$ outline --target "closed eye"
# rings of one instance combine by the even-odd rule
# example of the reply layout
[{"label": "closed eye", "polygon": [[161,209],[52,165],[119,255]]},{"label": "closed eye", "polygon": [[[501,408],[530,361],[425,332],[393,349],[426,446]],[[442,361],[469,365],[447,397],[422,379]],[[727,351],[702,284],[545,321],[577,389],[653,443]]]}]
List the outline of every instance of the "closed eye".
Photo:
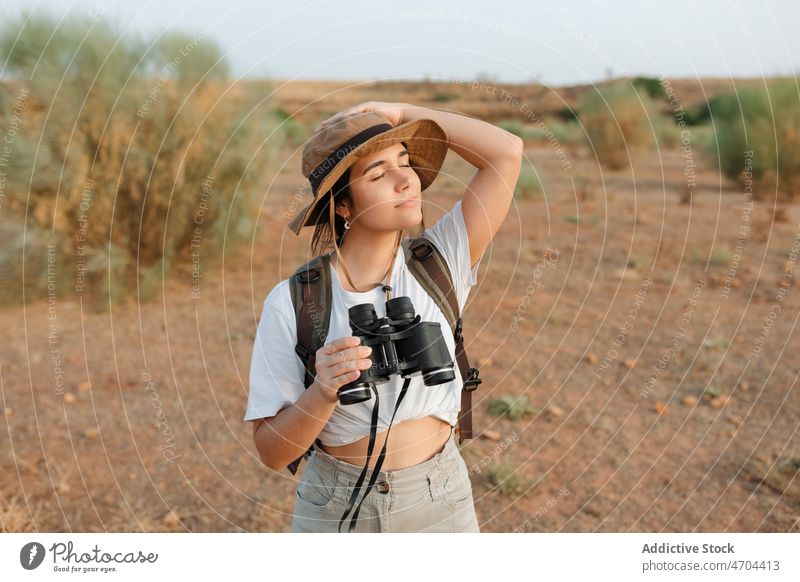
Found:
[{"label": "closed eye", "polygon": [[[380,180],[383,176],[384,177],[386,173],[384,172],[369,181],[373,182]],[[398,167],[411,167],[411,165],[402,165]]]}]

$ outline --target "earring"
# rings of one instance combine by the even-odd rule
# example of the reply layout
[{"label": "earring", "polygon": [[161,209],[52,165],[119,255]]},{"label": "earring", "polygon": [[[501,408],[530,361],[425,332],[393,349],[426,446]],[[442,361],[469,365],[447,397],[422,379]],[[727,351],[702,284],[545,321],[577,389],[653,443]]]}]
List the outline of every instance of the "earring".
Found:
[{"label": "earring", "polygon": [[350,223],[346,218],[344,225],[344,227],[346,230],[350,228]]}]

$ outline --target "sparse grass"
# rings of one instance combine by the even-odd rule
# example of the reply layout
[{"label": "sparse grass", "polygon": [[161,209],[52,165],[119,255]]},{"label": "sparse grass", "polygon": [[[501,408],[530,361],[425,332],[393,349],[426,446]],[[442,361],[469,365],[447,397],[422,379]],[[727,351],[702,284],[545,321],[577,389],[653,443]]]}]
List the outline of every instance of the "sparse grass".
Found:
[{"label": "sparse grass", "polygon": [[705,265],[707,261],[710,266],[720,267],[728,265],[733,257],[732,251],[722,248],[718,248],[713,251],[711,255],[707,256],[693,249],[691,255],[691,260],[693,263]]},{"label": "sparse grass", "polygon": [[593,215],[586,217],[581,218],[575,215],[564,215],[564,220],[569,223],[576,224],[597,224],[599,220],[598,216]]},{"label": "sparse grass", "polygon": [[646,257],[642,257],[637,255],[632,255],[628,260],[626,264],[628,268],[632,268],[635,269],[645,267],[649,262]]},{"label": "sparse grass", "polygon": [[708,338],[703,341],[703,347],[714,348],[726,348],[731,344],[728,340],[721,338]]},{"label": "sparse grass", "polygon": [[458,97],[450,93],[442,92],[438,92],[434,95],[433,100],[438,103],[444,103],[449,102],[456,99]]},{"label": "sparse grass", "polygon": [[40,531],[48,527],[43,523],[44,511],[44,505],[43,501],[25,503],[24,499],[20,494],[16,494],[12,497],[7,497],[3,496],[0,500],[0,532],[5,533],[18,533]]},{"label": "sparse grass", "polygon": [[522,131],[522,137],[527,140],[547,142],[552,144],[555,141],[563,145],[575,144],[582,142],[584,138],[582,129],[577,121],[573,120],[566,121],[553,117],[548,117],[544,119],[542,124],[531,124],[523,126]]},{"label": "sparse grass", "polygon": [[519,120],[513,119],[507,120],[498,121],[497,126],[521,138],[523,137],[523,124]]},{"label": "sparse grass", "polygon": [[524,492],[530,486],[529,482],[521,477],[516,473],[517,467],[506,461],[498,465],[489,468],[487,475],[489,482],[495,490],[502,494],[510,495]]},{"label": "sparse grass", "polygon": [[753,457],[744,467],[741,473],[744,478],[760,486],[769,488],[773,492],[779,494],[788,502],[800,502],[800,458],[795,457],[777,458],[772,461],[757,457]]},{"label": "sparse grass", "polygon": [[706,386],[702,394],[711,398],[716,398],[724,394],[721,388],[711,385]]},{"label": "sparse grass", "polygon": [[539,198],[544,195],[545,188],[541,172],[536,170],[528,163],[523,163],[513,196],[522,199],[528,199]]},{"label": "sparse grass", "polygon": [[492,400],[489,404],[489,412],[496,416],[504,416],[512,420],[517,420],[527,415],[541,412],[541,409],[535,407],[529,404],[525,395],[519,397],[509,396],[504,396],[498,399]]}]

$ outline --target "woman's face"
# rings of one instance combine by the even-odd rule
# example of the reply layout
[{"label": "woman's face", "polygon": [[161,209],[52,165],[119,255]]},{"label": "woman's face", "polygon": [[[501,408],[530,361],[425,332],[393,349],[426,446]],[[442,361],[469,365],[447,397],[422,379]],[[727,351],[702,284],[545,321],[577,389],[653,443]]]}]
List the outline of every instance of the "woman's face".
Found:
[{"label": "woman's face", "polygon": [[[418,175],[410,166],[409,155],[403,143],[397,143],[358,159],[350,168],[349,184],[353,203],[350,207],[343,206],[341,210],[336,210],[340,215],[348,217],[352,224],[366,229],[395,231],[410,228],[419,224],[422,218],[421,207],[421,185]],[[416,199],[409,205],[397,206],[409,197]]]}]

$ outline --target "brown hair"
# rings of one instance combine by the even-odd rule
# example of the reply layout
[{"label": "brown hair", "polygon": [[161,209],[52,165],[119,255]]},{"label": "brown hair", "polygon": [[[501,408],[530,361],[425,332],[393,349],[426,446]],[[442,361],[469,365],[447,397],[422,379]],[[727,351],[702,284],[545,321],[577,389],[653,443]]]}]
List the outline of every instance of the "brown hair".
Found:
[{"label": "brown hair", "polygon": [[[330,192],[324,194],[325,200],[320,203],[321,208],[318,221],[315,226],[312,236],[311,249],[313,256],[318,256],[334,248],[334,236],[337,243],[340,247],[345,231],[344,225],[345,219],[334,212],[334,233],[331,232],[329,217],[330,194],[333,193],[334,207],[341,202],[347,202],[352,205],[353,201],[349,182],[350,172],[353,166],[349,166],[332,187]],[[412,236],[420,236],[425,230],[425,222],[423,213],[419,231]],[[414,167],[413,159],[409,163]]]},{"label": "brown hair", "polygon": [[336,182],[329,193],[324,194],[326,200],[320,203],[321,208],[318,221],[315,226],[311,241],[312,252],[315,257],[333,248],[334,235],[337,244],[341,244],[342,237],[345,231],[344,226],[345,219],[338,214],[334,214],[334,233],[331,232],[329,217],[330,194],[333,193],[334,206],[341,202],[349,202],[352,206],[352,195],[349,184],[351,165]]}]

